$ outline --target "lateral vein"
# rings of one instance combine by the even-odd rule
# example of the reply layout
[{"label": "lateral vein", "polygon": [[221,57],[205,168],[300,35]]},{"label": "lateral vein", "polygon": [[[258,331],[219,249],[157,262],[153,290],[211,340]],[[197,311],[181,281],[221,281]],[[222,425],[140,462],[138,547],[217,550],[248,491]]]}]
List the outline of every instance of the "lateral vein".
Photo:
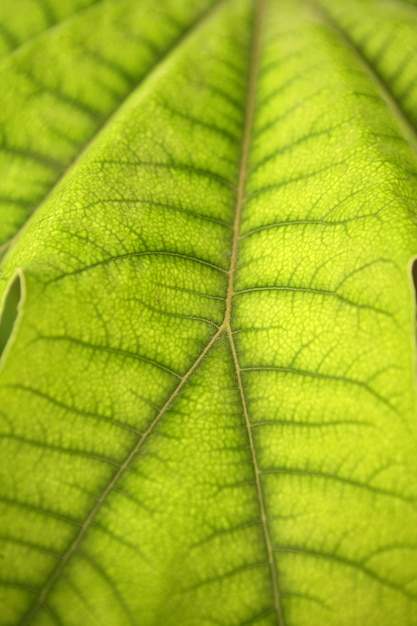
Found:
[{"label": "lateral vein", "polygon": [[74,553],[77,551],[80,544],[94,520],[102,505],[121,477],[130,466],[136,456],[144,443],[155,428],[172,403],[189,380],[192,375],[217,341],[223,332],[223,328],[219,328],[183,377],[153,420],[136,443],[125,460],[119,467],[98,498],[86,518],[79,531],[53,571],[36,600],[32,605],[22,620],[20,626],[28,626],[32,619],[44,604],[49,593],[55,583],[62,573]]}]

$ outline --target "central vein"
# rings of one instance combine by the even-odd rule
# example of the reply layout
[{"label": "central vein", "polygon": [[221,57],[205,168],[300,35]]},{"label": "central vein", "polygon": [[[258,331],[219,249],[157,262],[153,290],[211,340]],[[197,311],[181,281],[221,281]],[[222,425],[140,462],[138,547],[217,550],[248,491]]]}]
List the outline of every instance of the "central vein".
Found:
[{"label": "central vein", "polygon": [[226,328],[230,326],[232,300],[234,293],[234,277],[236,269],[238,250],[241,219],[247,175],[249,153],[254,116],[256,87],[257,83],[260,49],[262,27],[266,4],[266,0],[258,0],[256,7],[255,19],[250,68],[246,113],[238,185],[237,190],[236,207],[234,225],[234,232],[226,302],[226,310],[223,325]]},{"label": "central vein", "polygon": [[242,147],[240,168],[236,200],[236,208],[234,224],[234,232],[229,274],[226,302],[226,308],[223,323],[216,336],[225,330],[229,340],[237,379],[254,472],[261,524],[262,528],[270,573],[273,600],[278,626],[284,626],[284,622],[278,585],[278,579],[271,536],[269,528],[265,501],[254,439],[243,384],[241,371],[234,337],[231,326],[231,320],[232,302],[234,294],[234,281],[236,270],[241,221],[247,177],[248,163],[255,109],[261,40],[267,0],[258,0],[256,5],[248,88],[247,104]]}]

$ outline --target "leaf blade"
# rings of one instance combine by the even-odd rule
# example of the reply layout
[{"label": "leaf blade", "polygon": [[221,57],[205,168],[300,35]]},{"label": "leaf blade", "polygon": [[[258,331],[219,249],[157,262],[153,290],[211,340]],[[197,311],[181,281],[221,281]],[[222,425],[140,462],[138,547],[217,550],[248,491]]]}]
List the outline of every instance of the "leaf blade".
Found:
[{"label": "leaf blade", "polygon": [[[5,592],[9,611],[21,610],[35,586],[45,589],[25,623],[122,623],[300,625],[307,622],[343,626],[355,620],[372,625],[396,622],[413,626],[415,509],[415,457],[414,309],[408,263],[416,249],[412,205],[415,196],[415,160],[391,112],[348,48],[303,3],[268,4],[260,55],[260,73],[253,108],[254,133],[249,151],[249,126],[244,120],[253,2],[226,2],[197,35],[178,51],[117,116],[30,224],[4,264],[5,276],[22,266],[26,284],[25,307],[12,349],[2,364],[2,427],[5,458],[19,472],[2,483],[4,500],[32,512],[27,521],[8,512],[9,546],[25,537],[20,554],[30,554],[31,572],[21,567]],[[239,132],[247,151],[249,172],[240,157]],[[29,594],[17,599],[8,589],[20,584]],[[55,528],[43,528],[38,516],[53,520]],[[52,552],[64,558],[52,568]]]}]

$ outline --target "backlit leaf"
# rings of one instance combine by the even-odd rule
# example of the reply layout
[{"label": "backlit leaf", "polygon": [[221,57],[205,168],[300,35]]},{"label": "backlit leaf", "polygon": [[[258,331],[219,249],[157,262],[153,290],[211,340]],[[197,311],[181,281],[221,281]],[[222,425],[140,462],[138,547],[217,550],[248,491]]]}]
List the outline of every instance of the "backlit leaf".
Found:
[{"label": "backlit leaf", "polygon": [[244,626],[417,626],[417,421],[415,377],[415,299],[410,268],[417,251],[417,9],[414,2],[387,0],[168,0],[21,0],[13,5],[1,0],[0,13],[0,223],[2,316],[0,330],[0,626]]}]

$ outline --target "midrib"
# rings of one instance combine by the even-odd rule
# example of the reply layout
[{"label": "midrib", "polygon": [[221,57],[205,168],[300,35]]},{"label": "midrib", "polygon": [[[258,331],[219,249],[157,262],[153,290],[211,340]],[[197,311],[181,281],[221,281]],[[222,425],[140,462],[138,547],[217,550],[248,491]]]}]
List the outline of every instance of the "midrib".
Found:
[{"label": "midrib", "polygon": [[273,601],[278,626],[284,626],[284,622],[278,583],[278,577],[275,562],[271,536],[268,524],[265,500],[256,450],[242,378],[237,350],[231,325],[233,297],[235,293],[234,286],[237,263],[242,211],[244,203],[248,167],[248,163],[254,119],[262,33],[266,9],[267,0],[256,0],[254,27],[253,31],[246,110],[239,176],[237,191],[232,250],[227,291],[225,316],[218,333],[225,331],[229,339],[246,429],[255,479],[255,483],[262,529],[269,566]]}]

